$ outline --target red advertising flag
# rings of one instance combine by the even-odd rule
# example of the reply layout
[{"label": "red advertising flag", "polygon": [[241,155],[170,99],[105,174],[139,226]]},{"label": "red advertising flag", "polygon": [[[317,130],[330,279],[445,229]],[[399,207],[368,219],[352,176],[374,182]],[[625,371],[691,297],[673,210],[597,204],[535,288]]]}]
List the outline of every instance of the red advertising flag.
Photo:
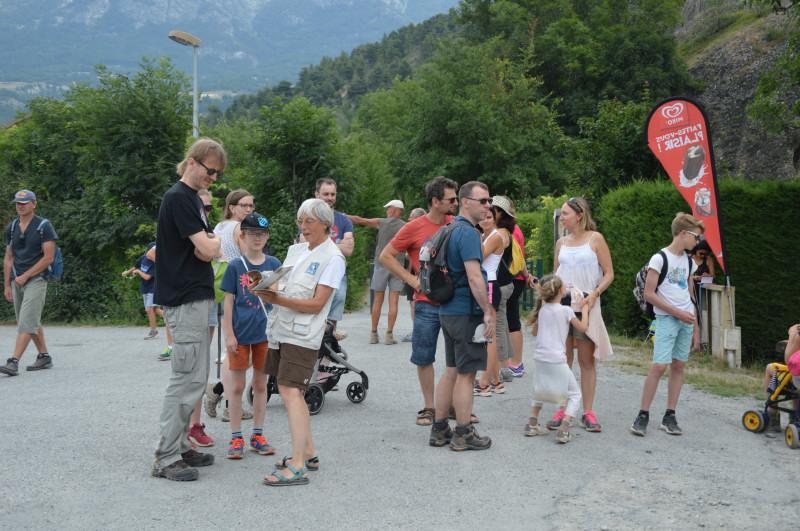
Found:
[{"label": "red advertising flag", "polygon": [[719,215],[719,195],[709,128],[706,113],[696,103],[686,98],[675,97],[667,99],[658,104],[650,113],[645,124],[646,143],[656,156],[681,194],[691,207],[694,216],[704,222],[705,228],[704,235],[723,270],[727,273],[724,236]]}]

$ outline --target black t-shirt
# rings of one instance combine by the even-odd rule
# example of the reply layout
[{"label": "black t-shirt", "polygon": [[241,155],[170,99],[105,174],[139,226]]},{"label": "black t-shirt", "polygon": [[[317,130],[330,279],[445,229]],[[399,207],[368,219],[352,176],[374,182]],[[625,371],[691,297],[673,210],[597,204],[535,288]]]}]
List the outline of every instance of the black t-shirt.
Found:
[{"label": "black t-shirt", "polygon": [[195,246],[188,237],[201,231],[212,233],[202,203],[194,189],[179,181],[165,193],[159,212],[156,244],[156,266],[154,303],[164,306],[178,306],[197,300],[214,299],[213,278],[213,270],[211,264],[197,258],[194,254]]},{"label": "black t-shirt", "polygon": [[[51,223],[46,223],[42,228],[43,239],[38,230],[43,218],[34,215],[23,234],[20,227],[18,218],[6,227],[5,240],[6,245],[12,247],[14,256],[13,268],[10,274],[11,280],[26,272],[38,262],[43,256],[42,243],[59,239]],[[14,225],[14,234],[10,231]],[[43,275],[44,271],[37,276]]]}]

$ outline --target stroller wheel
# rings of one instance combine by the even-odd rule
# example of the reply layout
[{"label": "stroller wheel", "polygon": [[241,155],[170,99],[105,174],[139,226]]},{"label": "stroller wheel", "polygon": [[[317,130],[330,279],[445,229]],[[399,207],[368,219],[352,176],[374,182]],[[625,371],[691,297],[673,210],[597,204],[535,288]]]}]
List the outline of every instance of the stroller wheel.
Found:
[{"label": "stroller wheel", "polygon": [[787,445],[791,448],[795,449],[800,447],[800,439],[798,433],[798,427],[794,424],[789,424],[785,430],[785,440]]},{"label": "stroller wheel", "polygon": [[349,400],[354,403],[359,403],[363,401],[366,397],[367,391],[365,387],[359,382],[351,382],[346,389],[346,394]]},{"label": "stroller wheel", "polygon": [[253,404],[254,396],[254,392],[252,386],[252,384],[249,384],[246,392],[247,398],[248,403],[252,406]]},{"label": "stroller wheel", "polygon": [[305,401],[311,415],[315,415],[323,408],[325,397],[324,392],[321,386],[316,383],[311,383],[309,388],[305,393]]},{"label": "stroller wheel", "polygon": [[763,412],[754,410],[749,410],[742,416],[742,423],[745,429],[754,433],[762,433],[766,428],[766,424]]}]

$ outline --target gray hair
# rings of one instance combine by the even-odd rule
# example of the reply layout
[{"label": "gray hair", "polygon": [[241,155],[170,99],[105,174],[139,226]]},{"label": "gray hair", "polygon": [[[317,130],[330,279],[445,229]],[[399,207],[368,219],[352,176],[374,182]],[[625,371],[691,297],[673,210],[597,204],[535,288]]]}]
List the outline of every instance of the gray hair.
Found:
[{"label": "gray hair", "polygon": [[412,220],[425,215],[426,213],[424,209],[420,207],[417,207],[410,213],[409,218]]},{"label": "gray hair", "polygon": [[316,198],[312,198],[304,201],[299,208],[297,214],[298,220],[304,214],[319,221],[327,226],[326,233],[330,233],[331,228],[334,223],[334,214],[333,210],[326,202],[321,199]]}]

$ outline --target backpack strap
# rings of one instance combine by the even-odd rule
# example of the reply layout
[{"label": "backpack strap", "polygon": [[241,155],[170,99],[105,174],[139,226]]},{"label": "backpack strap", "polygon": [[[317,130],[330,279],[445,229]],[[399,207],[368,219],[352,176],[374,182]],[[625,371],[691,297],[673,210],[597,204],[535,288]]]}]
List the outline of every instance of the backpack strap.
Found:
[{"label": "backpack strap", "polygon": [[[245,268],[245,272],[246,272],[250,269],[249,268],[246,261],[245,260],[243,255],[239,255],[241,256],[239,257],[243,264]],[[260,301],[265,317],[266,318],[268,319],[268,314],[265,305],[263,301]]]},{"label": "backpack strap", "polygon": [[663,261],[661,270],[659,274],[657,286],[655,291],[657,291],[659,286],[662,284],[666,277],[668,261],[665,253],[661,250],[659,250],[658,253],[662,258]]}]

